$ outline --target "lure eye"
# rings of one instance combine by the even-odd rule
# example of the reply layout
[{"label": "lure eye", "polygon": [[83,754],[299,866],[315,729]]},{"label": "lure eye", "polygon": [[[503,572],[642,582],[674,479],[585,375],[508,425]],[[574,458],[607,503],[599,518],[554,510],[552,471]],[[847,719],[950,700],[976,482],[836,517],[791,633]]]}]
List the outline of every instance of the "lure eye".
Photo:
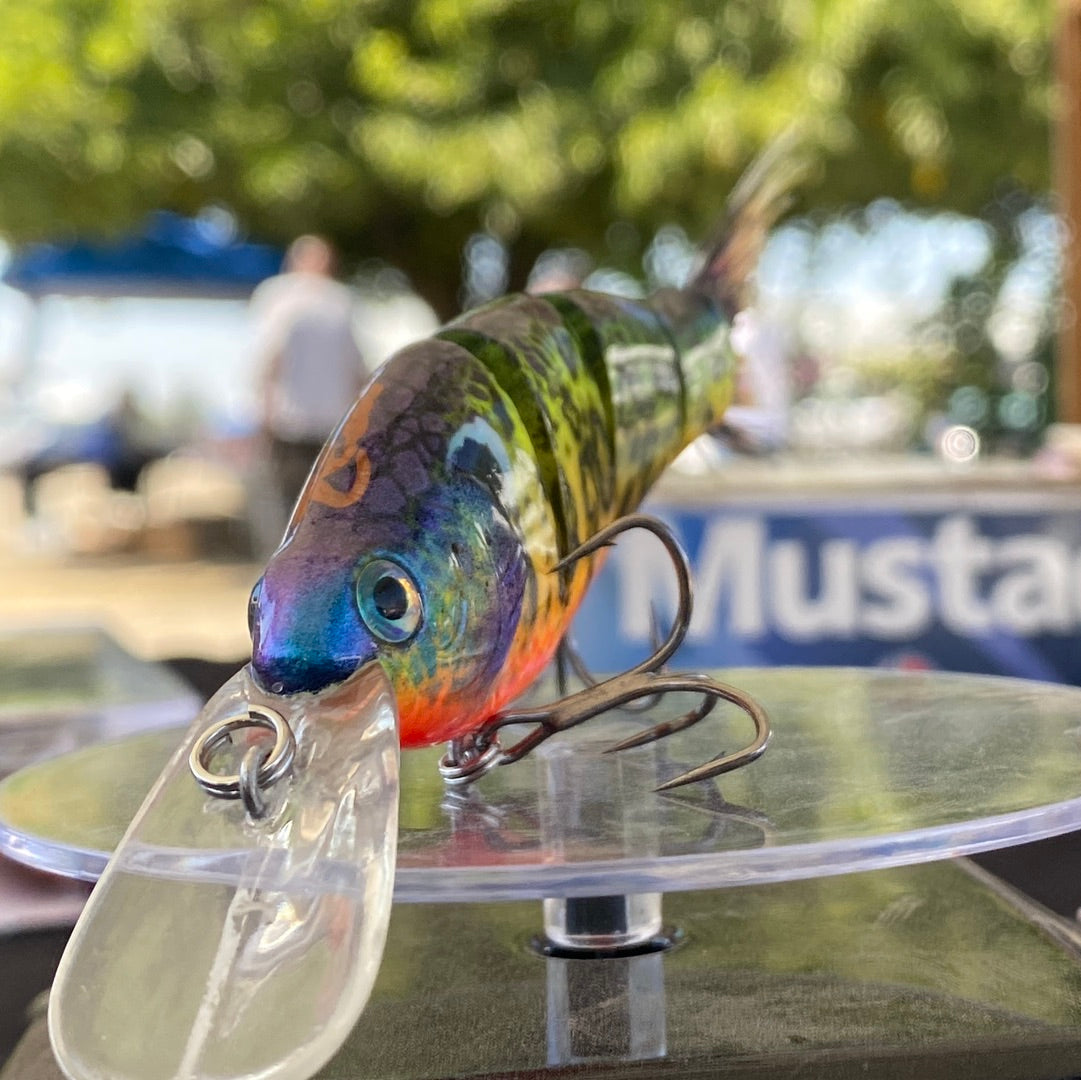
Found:
[{"label": "lure eye", "polygon": [[356,587],[357,604],[362,619],[371,632],[386,642],[397,643],[406,641],[415,634],[420,625],[422,614],[422,603],[417,585],[409,573],[397,564],[385,559],[376,559],[366,565],[359,574]]}]

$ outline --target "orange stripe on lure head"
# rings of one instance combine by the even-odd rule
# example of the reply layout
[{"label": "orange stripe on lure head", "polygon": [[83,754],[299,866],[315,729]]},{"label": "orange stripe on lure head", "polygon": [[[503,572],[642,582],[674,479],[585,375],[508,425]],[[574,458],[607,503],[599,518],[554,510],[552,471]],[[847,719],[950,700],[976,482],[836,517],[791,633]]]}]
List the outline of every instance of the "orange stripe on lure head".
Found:
[{"label": "orange stripe on lure head", "polygon": [[[292,514],[287,531],[287,535],[303,517],[312,501],[334,508],[342,508],[359,502],[367,488],[371,475],[371,463],[362,443],[368,430],[370,418],[383,388],[378,380],[373,380],[329,440],[315,463],[310,481],[305,487]],[[351,470],[352,474],[343,487],[336,479]]]}]

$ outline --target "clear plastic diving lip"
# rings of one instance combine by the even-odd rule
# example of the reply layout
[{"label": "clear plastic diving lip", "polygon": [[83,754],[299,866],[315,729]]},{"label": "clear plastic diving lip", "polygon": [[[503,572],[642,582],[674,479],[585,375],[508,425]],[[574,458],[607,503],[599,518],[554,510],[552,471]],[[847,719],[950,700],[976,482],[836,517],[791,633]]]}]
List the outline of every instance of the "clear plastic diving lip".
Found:
[{"label": "clear plastic diving lip", "polygon": [[[60,966],[50,1001],[49,1027],[57,1060],[71,1080],[189,1080],[310,1076],[337,1050],[364,1007],[379,967],[390,913],[396,855],[399,784],[397,713],[389,684],[379,665],[369,665],[328,694],[276,698],[259,691],[245,667],[223,686],[195,721],[135,817],[82,914]],[[241,800],[210,794],[195,781],[189,763],[192,749],[209,727],[247,714],[251,708],[281,715],[296,739],[291,769],[258,788],[266,803],[255,817]],[[236,770],[237,749],[267,734],[246,725],[203,754],[212,773]]]}]

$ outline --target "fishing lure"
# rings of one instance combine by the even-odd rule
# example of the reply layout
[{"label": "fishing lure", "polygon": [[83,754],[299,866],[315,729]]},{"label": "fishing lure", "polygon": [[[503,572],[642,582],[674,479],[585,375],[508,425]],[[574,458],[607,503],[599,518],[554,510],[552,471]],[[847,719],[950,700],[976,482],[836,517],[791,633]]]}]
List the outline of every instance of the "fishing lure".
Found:
[{"label": "fishing lure", "polygon": [[[683,717],[643,730],[612,749],[637,745],[698,722],[722,699],[739,704],[756,724],[752,743],[668,780],[664,787],[712,776],[755,759],[769,740],[769,722],[752,698],[704,676],[665,673],[690,614],[687,562],[664,525],[634,511],[656,477],[685,444],[718,421],[733,395],[737,365],[728,334],[746,280],[791,174],[767,158],[736,188],[727,225],[689,286],[635,301],[584,291],[507,298],[462,316],[436,335],[393,356],[372,379],[324,449],[250,601],[253,658],[206,705],[138,811],[73,932],[50,996],[49,1030],[57,1060],[71,1080],[267,1080],[311,1077],[341,1044],[373,991],[390,916],[397,846],[400,748],[450,742],[441,770],[448,783],[466,782],[526,754],[545,738],[611,708],[672,691],[692,691],[700,703]],[[621,675],[587,685],[543,708],[508,708],[557,654],[607,543],[632,526],[651,529],[671,553],[681,589],[675,626],[651,657]],[[533,726],[506,749],[498,735],[510,723]]]},{"label": "fishing lure", "polygon": [[[444,776],[457,781],[525,752],[548,734],[611,706],[666,689],[690,689],[737,702],[754,717],[758,735],[751,748],[674,781],[683,782],[739,765],[763,750],[769,725],[738,691],[711,692],[703,683],[657,685],[658,669],[679,641],[670,642],[616,685],[589,688],[561,711],[503,712],[553,660],[599,562],[599,549],[627,527],[643,525],[664,537],[659,525],[630,515],[663,469],[694,438],[718,423],[733,396],[738,366],[728,333],[766,233],[783,204],[793,176],[774,151],[750,170],[732,196],[728,221],[686,289],[663,289],[641,302],[584,290],[503,298],[457,318],[433,337],[399,351],[374,376],[328,442],[313,469],[283,538],[250,597],[253,678],[270,695],[320,694],[374,661],[381,664],[395,690],[403,748],[450,741]],[[532,719],[543,729],[516,753],[498,752],[497,728]]]}]

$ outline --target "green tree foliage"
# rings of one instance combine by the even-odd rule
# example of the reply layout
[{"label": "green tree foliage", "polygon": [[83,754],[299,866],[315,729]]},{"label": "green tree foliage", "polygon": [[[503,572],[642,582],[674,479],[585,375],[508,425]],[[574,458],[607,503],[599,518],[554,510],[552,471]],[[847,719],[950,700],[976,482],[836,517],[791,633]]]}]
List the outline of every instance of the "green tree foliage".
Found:
[{"label": "green tree foliage", "polygon": [[211,204],[227,207],[253,237],[283,241],[303,230],[325,231],[351,259],[375,255],[402,266],[444,314],[455,309],[459,255],[469,234],[486,229],[510,244],[512,284],[519,286],[537,254],[551,244],[575,244],[613,265],[634,266],[646,239],[661,222],[678,221],[692,233],[707,229],[735,175],[772,135],[799,121],[821,165],[806,195],[808,205],[839,206],[884,194],[976,212],[1005,177],[1037,190],[1047,186],[1052,5],[1040,0],[686,0],[235,0],[17,0],[0,6],[0,231],[14,241],[124,229],[159,206],[193,213]]}]

